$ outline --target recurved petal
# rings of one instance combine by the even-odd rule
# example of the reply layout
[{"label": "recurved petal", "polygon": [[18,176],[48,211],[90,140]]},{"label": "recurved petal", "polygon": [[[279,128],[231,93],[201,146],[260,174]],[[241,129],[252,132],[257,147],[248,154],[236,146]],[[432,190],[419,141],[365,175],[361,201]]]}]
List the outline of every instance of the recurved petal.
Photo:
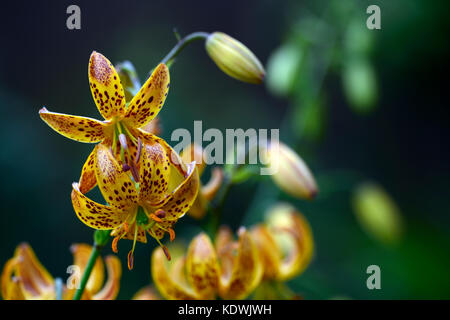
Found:
[{"label": "recurved petal", "polygon": [[21,243],[16,249],[15,255],[18,259],[16,274],[19,279],[19,284],[25,299],[30,300],[34,299],[43,300],[51,300],[55,299],[55,292],[54,281],[52,277],[41,263],[40,263],[31,247],[25,243]]},{"label": "recurved petal", "polygon": [[177,170],[184,177],[188,175],[188,169],[182,160],[179,154],[173,150],[173,148],[163,139],[151,133],[145,131],[141,129],[133,130],[134,135],[139,138],[145,143],[151,144],[158,143],[165,149],[168,156],[170,162]]},{"label": "recurved petal", "polygon": [[170,165],[166,151],[160,144],[156,142],[152,144],[144,144],[142,148],[142,153],[140,159],[140,182],[139,197],[141,201],[147,201],[151,203],[158,203],[165,197],[168,188],[170,173]]},{"label": "recurved petal", "polygon": [[279,272],[282,255],[273,237],[269,231],[265,226],[261,225],[257,225],[251,229],[251,235],[259,251],[260,257],[263,264],[264,270],[264,277],[267,279],[273,279],[277,278]]},{"label": "recurved petal", "polygon": [[107,281],[102,289],[91,298],[94,300],[114,300],[117,296],[119,292],[120,286],[120,280],[122,272],[121,264],[119,258],[113,255],[108,255],[110,256],[105,257],[105,262],[107,269],[108,273],[108,277]]},{"label": "recurved petal", "polygon": [[199,296],[203,299],[213,299],[218,286],[219,266],[216,253],[209,237],[205,233],[201,233],[192,240],[189,247],[186,258],[186,272],[188,281]]},{"label": "recurved petal", "polygon": [[105,135],[105,131],[109,127],[104,123],[95,119],[59,113],[49,112],[44,106],[39,112],[41,119],[57,132],[66,137],[73,140],[86,143],[95,143],[104,139]]},{"label": "recurved petal", "polygon": [[121,225],[126,219],[128,212],[123,210],[119,210],[114,207],[107,206],[94,202],[81,193],[78,186],[78,183],[73,183],[73,189],[71,195],[73,207],[79,219],[91,228],[102,230],[108,230],[113,229]]},{"label": "recurved petal", "polygon": [[161,207],[165,212],[166,216],[165,219],[170,221],[177,220],[185,214],[190,208],[194,202],[197,196],[199,188],[199,180],[198,171],[195,165],[195,161],[189,165],[188,170],[189,174],[185,180],[173,191],[168,201]]},{"label": "recurved petal", "polygon": [[24,299],[23,295],[18,284],[18,279],[14,275],[18,262],[18,257],[13,257],[6,262],[3,269],[1,276],[1,294],[3,300],[20,300]]},{"label": "recurved petal", "polygon": [[169,71],[166,65],[161,63],[155,69],[150,77],[142,87],[136,96],[131,101],[127,108],[124,121],[128,126],[135,128],[139,128],[144,126],[156,117],[163,105],[168,93],[170,82]]},{"label": "recurved petal", "polygon": [[99,111],[105,119],[110,119],[116,115],[121,115],[124,113],[125,101],[124,91],[119,77],[115,69],[109,60],[101,54],[94,51],[91,55],[89,63],[89,70],[88,70],[91,93]]},{"label": "recurved petal", "polygon": [[161,248],[156,248],[153,252],[152,256],[151,265],[152,266],[151,271],[153,280],[158,290],[166,299],[175,300],[193,300],[197,298],[195,292],[191,289],[185,286],[181,286],[178,282],[173,279],[169,273],[168,265],[175,262],[167,262],[166,256]]},{"label": "recurved petal", "polygon": [[310,263],[313,255],[314,247],[313,235],[309,224],[305,218],[299,213],[291,213],[292,225],[285,227],[275,228],[275,234],[279,234],[279,236],[283,236],[283,230],[285,235],[286,236],[292,238],[292,245],[287,246],[287,252],[285,252],[285,256],[281,263],[278,279],[282,281],[286,281],[302,273]]},{"label": "recurved petal", "polygon": [[[104,279],[104,265],[101,257],[98,257],[96,261],[88,281],[86,285],[86,290],[93,294],[99,291],[102,286]],[[74,244],[70,247],[73,256],[74,262],[73,264],[79,266],[81,274],[83,274],[91,254],[92,248],[90,245],[84,244]]]},{"label": "recurved petal", "polygon": [[224,299],[244,299],[254,290],[261,280],[263,273],[263,267],[258,252],[257,248],[250,235],[244,228],[239,231],[239,237],[237,251],[237,256],[235,257],[231,274],[222,274],[219,283],[219,294]]},{"label": "recurved petal", "polygon": [[104,144],[98,144],[95,148],[96,155],[95,160],[95,173],[98,185],[101,192],[108,203],[120,210],[128,210],[135,206],[138,200],[138,194],[135,186],[132,180],[119,164],[110,151]]},{"label": "recurved petal", "polygon": [[89,155],[84,165],[83,166],[79,182],[79,188],[82,193],[85,194],[95,187],[97,183],[95,173],[95,148]]}]

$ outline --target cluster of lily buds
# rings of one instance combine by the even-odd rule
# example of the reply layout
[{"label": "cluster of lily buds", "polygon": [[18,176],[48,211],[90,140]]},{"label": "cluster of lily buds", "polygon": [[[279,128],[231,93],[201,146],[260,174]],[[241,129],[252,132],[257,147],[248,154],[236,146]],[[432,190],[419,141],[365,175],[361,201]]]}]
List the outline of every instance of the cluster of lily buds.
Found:
[{"label": "cluster of lily buds", "polygon": [[258,59],[244,44],[224,33],[220,32],[212,32],[207,38],[205,46],[207,52],[211,58],[222,71],[231,77],[244,82],[256,84],[260,84],[263,80],[265,76],[265,71],[262,65]]},{"label": "cluster of lily buds", "polygon": [[269,167],[275,170],[271,177],[275,184],[282,190],[295,197],[311,200],[317,195],[318,191],[317,184],[311,171],[301,157],[293,150],[282,142],[269,145],[265,153],[265,161]]},{"label": "cluster of lily buds", "polygon": [[160,247],[154,251],[152,258],[152,274],[154,282],[162,296],[168,299],[212,299],[218,296],[224,299],[243,299],[247,297],[264,281],[269,280],[281,282],[286,281],[301,274],[310,263],[313,253],[313,239],[310,227],[305,218],[294,208],[287,204],[278,204],[269,211],[265,223],[254,226],[249,231],[242,227],[238,232],[238,241],[234,240],[232,232],[226,227],[221,227],[213,243],[206,234],[201,233],[192,240],[185,255],[180,254],[170,262],[165,261],[163,252]]},{"label": "cluster of lily buds", "polygon": [[[222,168],[217,167],[212,170],[210,179],[206,185],[200,184],[198,195],[188,214],[194,218],[199,219],[203,218],[207,210],[208,204],[216,195],[222,184],[224,175]],[[183,162],[188,163],[195,161],[200,178],[206,166],[204,150],[198,145],[193,143],[187,147],[179,154]]]},{"label": "cluster of lily buds", "polygon": [[[21,243],[16,249],[13,257],[7,261],[3,269],[1,277],[1,295],[4,300],[55,300],[57,297],[57,290],[55,280],[40,262],[29,244],[25,243]],[[82,299],[91,300],[112,300],[116,298],[119,291],[121,274],[122,271],[120,261],[116,256],[110,255],[105,258],[105,262],[108,273],[108,278],[104,283],[105,273],[105,268],[103,260],[99,257],[97,259],[83,294]],[[86,244],[76,244],[71,247],[74,260],[73,265],[78,267],[80,276],[86,267],[92,248],[92,247]],[[75,282],[73,288],[62,285],[61,298],[65,300],[71,300],[75,292]]]}]

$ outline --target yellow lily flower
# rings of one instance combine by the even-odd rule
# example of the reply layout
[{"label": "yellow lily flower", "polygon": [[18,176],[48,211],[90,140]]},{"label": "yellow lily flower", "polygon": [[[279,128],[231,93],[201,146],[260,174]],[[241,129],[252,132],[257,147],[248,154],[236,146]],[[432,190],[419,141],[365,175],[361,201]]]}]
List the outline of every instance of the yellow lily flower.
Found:
[{"label": "yellow lily flower", "polygon": [[[95,119],[52,112],[48,111],[45,107],[39,111],[40,117],[52,128],[65,137],[84,143],[95,143],[100,142],[113,149],[114,154],[120,163],[136,171],[134,161],[139,149],[139,140],[153,142],[160,141],[164,147],[168,147],[164,141],[143,129],[155,118],[161,109],[167,96],[170,84],[169,70],[165,64],[160,64],[154,69],[153,73],[130,102],[126,104],[124,91],[121,80],[111,62],[101,54],[94,51],[90,57],[88,73],[92,95],[99,111],[105,120],[101,121]],[[79,188],[82,193],[86,193],[96,185],[94,165],[94,150],[89,156],[83,167],[79,183]]]},{"label": "yellow lily flower", "polygon": [[311,228],[303,215],[290,205],[282,203],[275,206],[268,211],[267,220],[266,224],[255,225],[250,231],[260,253],[264,267],[264,279],[269,280],[286,281],[301,274],[309,264],[312,258],[314,246]]},{"label": "yellow lily flower", "polygon": [[[169,231],[171,241],[176,237],[172,227],[191,207],[197,195],[199,186],[199,176],[193,161],[186,170],[182,170],[183,166],[176,166],[177,171],[171,170],[169,155],[160,143],[155,142],[151,144],[144,144],[138,158],[140,162],[139,184],[133,182],[131,178],[123,169],[108,148],[103,144],[97,144],[94,150],[94,169],[99,188],[109,205],[102,205],[87,198],[80,190],[78,183],[73,183],[72,198],[73,207],[80,220],[91,228],[102,230],[112,230],[111,236],[115,237],[112,244],[113,251],[117,252],[117,241],[124,238],[133,240],[133,246],[128,255],[128,266],[131,271],[133,267],[133,254],[136,242],[147,243],[146,231],[160,244],[169,260],[170,258],[168,251],[159,240]],[[180,178],[181,183],[175,185],[176,178]],[[177,172],[180,177],[176,177]]]},{"label": "yellow lily flower", "polygon": [[[55,282],[53,278],[37,258],[30,245],[26,243],[21,243],[16,249],[14,256],[5,265],[1,277],[1,290],[2,298],[6,300],[52,300],[56,299],[56,291]],[[108,279],[102,288],[104,277],[104,265],[100,256],[97,260],[86,287],[83,297],[83,299],[98,300],[108,300],[115,299],[119,291],[121,272],[121,265],[119,259],[114,256],[107,256],[105,260],[108,272]],[[74,265],[79,266],[82,275],[89,258],[92,247],[85,244],[73,245],[71,249],[74,257]],[[70,289],[63,285],[62,298],[65,300],[70,300],[75,292],[75,289]]]},{"label": "yellow lily flower", "polygon": [[[194,218],[199,219],[203,218],[206,212],[209,201],[212,200],[219,190],[223,180],[223,172],[221,168],[217,167],[212,170],[209,182],[205,186],[200,182],[200,186],[198,195],[188,214]],[[189,163],[195,161],[200,178],[206,166],[204,151],[201,146],[194,143],[192,143],[179,154],[184,163]]]},{"label": "yellow lily flower", "polygon": [[146,286],[139,290],[132,298],[132,300],[161,300],[161,297],[159,296],[157,292],[154,288],[150,286]]},{"label": "yellow lily flower", "polygon": [[231,231],[223,226],[219,231],[214,246],[209,238],[205,233],[201,233],[192,240],[185,256],[180,257],[171,262],[165,261],[163,252],[160,247],[154,251],[152,257],[152,266],[151,271],[154,282],[162,296],[168,299],[214,299],[217,295],[224,299],[244,299],[257,287],[263,274],[263,267],[256,247],[249,233],[243,228],[238,231],[238,240],[234,241]]}]

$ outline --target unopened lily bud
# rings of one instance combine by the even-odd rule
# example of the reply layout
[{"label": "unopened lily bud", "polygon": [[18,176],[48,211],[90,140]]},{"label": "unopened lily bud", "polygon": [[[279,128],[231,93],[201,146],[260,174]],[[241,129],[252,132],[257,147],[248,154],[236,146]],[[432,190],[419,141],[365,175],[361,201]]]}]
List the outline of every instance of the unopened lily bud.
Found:
[{"label": "unopened lily bud", "polygon": [[232,77],[241,81],[251,83],[258,84],[262,82],[265,76],[265,71],[262,65],[258,59],[247,47],[237,40],[221,32],[214,32],[207,37],[206,44],[206,50],[210,57],[223,72]]},{"label": "unopened lily bud", "polygon": [[267,149],[266,160],[271,171],[271,177],[280,189],[293,196],[298,198],[313,199],[317,194],[318,190],[316,182],[310,170],[301,157],[286,145],[281,142],[277,144],[271,144]]},{"label": "unopened lily bud", "polygon": [[402,216],[400,210],[395,202],[385,190],[379,185],[372,183],[364,183],[356,188],[353,198],[353,207],[358,220],[365,231],[378,240],[385,244],[389,245],[397,243],[401,238],[404,229]]}]

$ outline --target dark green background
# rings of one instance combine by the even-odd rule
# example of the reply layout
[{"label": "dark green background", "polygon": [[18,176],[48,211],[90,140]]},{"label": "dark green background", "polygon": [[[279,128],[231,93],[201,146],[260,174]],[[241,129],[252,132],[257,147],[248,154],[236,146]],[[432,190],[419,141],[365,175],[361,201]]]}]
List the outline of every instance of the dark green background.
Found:
[{"label": "dark green background", "polygon": [[[292,202],[308,217],[313,229],[317,248],[315,260],[304,274],[291,282],[291,288],[308,298],[328,298],[339,296],[370,299],[449,298],[450,227],[448,91],[448,7],[444,1],[357,1],[361,9],[354,12],[355,17],[365,24],[367,4],[379,4],[382,14],[382,29],[375,32],[375,44],[370,58],[378,77],[379,97],[376,109],[369,115],[360,115],[352,112],[343,93],[339,71],[330,70],[321,83],[321,90],[327,94],[328,117],[326,131],[320,139],[312,141],[299,140],[295,147],[308,163],[316,176],[322,192],[316,201],[308,203],[281,196],[285,200]],[[306,14],[322,18],[332,1],[140,1],[19,1],[2,5],[0,60],[0,166],[2,174],[0,212],[0,265],[4,264],[20,241],[28,241],[52,275],[67,278],[65,271],[72,260],[69,248],[73,242],[91,242],[93,232],[76,218],[70,200],[71,183],[78,179],[82,165],[93,146],[71,141],[52,131],[37,115],[43,105],[52,111],[100,118],[89,91],[87,72],[89,55],[94,50],[101,52],[114,63],[131,59],[143,81],[147,74],[175,44],[174,27],[183,35],[196,31],[223,31],[245,43],[265,64],[273,51],[281,45],[295,22]],[[279,128],[289,108],[289,100],[275,97],[263,86],[243,84],[224,75],[207,56],[201,43],[196,43],[186,49],[171,69],[171,89],[165,105],[160,114],[164,130],[163,137],[169,139],[171,131],[179,127],[193,130],[193,120],[203,120],[203,128]],[[405,219],[406,233],[398,247],[384,247],[362,231],[352,212],[350,197],[354,185],[365,180],[374,180],[381,184],[397,202]],[[150,282],[150,256],[154,243],[137,245],[134,271],[128,272],[125,261],[131,243],[124,240],[118,244],[124,268],[119,298],[128,299],[140,288]],[[226,204],[225,222],[236,228],[242,223],[250,224],[261,220],[263,211],[253,210],[251,216],[244,216],[257,189],[256,182],[234,187]],[[372,292],[366,288],[366,267],[372,264],[380,265],[382,273],[382,290]],[[78,3],[82,12],[82,30],[70,32],[66,27],[66,7]],[[187,240],[200,230],[195,221],[187,217],[176,225],[178,238]],[[324,19],[332,30],[341,28],[345,22]],[[291,140],[290,133],[281,131],[281,138]]]}]

